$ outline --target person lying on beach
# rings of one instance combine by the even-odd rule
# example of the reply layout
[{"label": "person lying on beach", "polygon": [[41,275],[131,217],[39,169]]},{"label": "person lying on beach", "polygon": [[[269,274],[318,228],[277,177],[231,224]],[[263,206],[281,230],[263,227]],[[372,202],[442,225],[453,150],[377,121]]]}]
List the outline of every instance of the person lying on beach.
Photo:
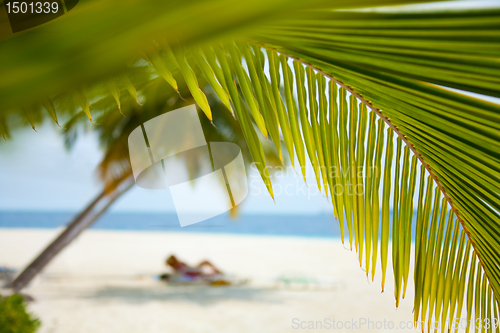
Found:
[{"label": "person lying on beach", "polygon": [[179,260],[173,255],[172,255],[167,259],[166,264],[174,269],[175,274],[182,277],[181,282],[195,282],[203,280],[212,284],[228,284],[230,283],[222,279],[223,273],[218,269],[214,265],[208,261],[204,261],[200,262],[196,267],[192,267],[183,262]]}]

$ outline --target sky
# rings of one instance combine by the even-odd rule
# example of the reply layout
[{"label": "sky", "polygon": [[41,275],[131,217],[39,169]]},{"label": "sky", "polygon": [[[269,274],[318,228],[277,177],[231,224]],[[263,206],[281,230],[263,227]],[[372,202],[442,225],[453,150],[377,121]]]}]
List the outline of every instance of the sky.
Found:
[{"label": "sky", "polygon": [[[81,135],[71,152],[64,148],[62,137],[58,133],[59,129],[52,124],[47,122],[35,131],[27,128],[14,132],[12,140],[0,142],[0,210],[76,211],[81,209],[97,195],[101,189],[95,173],[95,169],[102,155],[99,149],[97,137],[92,133]],[[262,181],[254,168],[249,168],[247,172],[249,180],[249,194],[241,206],[241,211],[245,213],[262,214],[308,214],[331,213],[333,208],[324,195],[318,193],[314,186],[306,187],[301,176],[290,170],[275,182],[276,204],[269,195]],[[127,193],[112,206],[112,211],[174,212],[175,208],[169,190],[149,190],[135,187]],[[286,187],[288,191],[281,190]]]}]

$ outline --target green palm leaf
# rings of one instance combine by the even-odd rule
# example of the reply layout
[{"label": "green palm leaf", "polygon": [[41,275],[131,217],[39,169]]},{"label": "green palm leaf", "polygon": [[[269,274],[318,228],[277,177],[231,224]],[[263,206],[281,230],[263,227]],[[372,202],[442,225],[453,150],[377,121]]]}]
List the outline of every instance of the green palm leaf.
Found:
[{"label": "green palm leaf", "polygon": [[[393,267],[396,305],[406,296],[414,238],[415,321],[426,321],[428,331],[432,320],[460,317],[465,304],[467,319],[490,320],[497,315],[500,290],[500,106],[458,93],[453,88],[500,98],[500,10],[428,11],[423,12],[337,11],[339,3],[314,2],[306,10],[300,3],[280,1],[235,5],[226,1],[202,2],[189,8],[196,14],[210,8],[213,15],[203,15],[203,19],[182,24],[175,15],[188,15],[182,4],[167,14],[159,2],[154,14],[145,9],[138,14],[137,25],[107,39],[96,35],[96,30],[106,26],[102,21],[106,5],[74,9],[73,18],[78,21],[97,14],[96,28],[78,39],[81,47],[90,45],[89,38],[96,37],[96,46],[76,59],[56,60],[55,50],[68,52],[75,49],[61,47],[63,41],[82,32],[70,27],[65,18],[53,23],[62,31],[41,45],[33,42],[37,29],[2,41],[4,50],[14,50],[21,45],[23,53],[36,48],[44,50],[40,63],[51,69],[44,72],[38,68],[20,71],[31,60],[5,52],[0,55],[0,72],[5,73],[0,84],[0,133],[8,137],[8,121],[29,105],[38,111],[43,100],[51,117],[57,121],[57,113],[73,116],[82,112],[88,116],[101,105],[122,105],[126,90],[133,100],[139,100],[147,86],[161,79],[178,91],[177,84],[185,85],[210,120],[212,116],[205,85],[209,85],[239,124],[251,155],[272,197],[273,193],[262,141],[272,143],[280,156],[286,149],[293,164],[296,156],[305,179],[306,152],[314,170],[318,187],[329,196],[340,224],[342,241],[347,228],[349,242],[359,254],[359,262],[374,279],[377,266],[382,270],[382,291],[385,285],[389,256]],[[89,83],[89,90],[78,90],[73,101],[67,101],[68,91]],[[36,125],[37,112],[24,112],[29,124]],[[111,50],[101,59],[92,59],[92,52]],[[121,84],[109,85],[112,75],[119,75]],[[362,7],[372,3],[359,0],[348,5]],[[118,26],[127,26],[114,13]],[[125,76],[124,63],[132,61]],[[164,34],[175,31],[176,40]],[[118,15],[125,15],[129,9],[122,8]],[[153,15],[148,24],[145,14]],[[77,60],[87,61],[79,67]],[[63,75],[61,69],[72,69]]]}]

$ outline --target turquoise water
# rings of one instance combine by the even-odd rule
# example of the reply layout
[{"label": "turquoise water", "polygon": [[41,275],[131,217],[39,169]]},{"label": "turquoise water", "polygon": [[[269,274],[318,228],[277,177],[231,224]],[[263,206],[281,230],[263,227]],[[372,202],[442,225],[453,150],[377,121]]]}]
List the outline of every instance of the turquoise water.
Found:
[{"label": "turquoise water", "polygon": [[[122,230],[163,231],[176,232],[193,232],[216,233],[267,235],[336,238],[340,237],[340,228],[338,223],[332,215],[241,215],[237,220],[232,220],[226,213],[196,224],[181,228],[176,214],[130,213],[106,213],[90,228],[95,229]],[[38,212],[0,211],[0,228],[56,228],[65,226],[73,219],[76,213],[66,212]]]},{"label": "turquoise water", "polygon": [[[311,215],[257,215],[243,214],[235,220],[231,219],[227,214],[217,216],[199,223],[181,228],[176,214],[170,213],[111,213],[104,214],[90,229],[159,231],[178,232],[218,233],[287,236],[334,238],[340,238],[340,228],[339,224],[332,215],[325,214]],[[0,211],[0,228],[57,228],[65,226],[71,222],[77,213],[65,212],[7,211]],[[413,213],[412,238],[414,237],[415,229],[416,212]],[[348,237],[348,230],[346,225],[346,237]]]}]

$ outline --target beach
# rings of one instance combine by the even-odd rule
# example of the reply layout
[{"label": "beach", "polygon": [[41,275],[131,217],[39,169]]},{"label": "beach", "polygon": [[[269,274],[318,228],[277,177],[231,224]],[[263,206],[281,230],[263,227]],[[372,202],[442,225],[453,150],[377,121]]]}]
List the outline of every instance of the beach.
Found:
[{"label": "beach", "polygon": [[[381,273],[378,267],[375,282],[368,280],[365,273],[359,266],[357,254],[346,249],[339,239],[305,237],[137,231],[87,230],[50,263],[48,267],[23,291],[36,299],[28,307],[42,322],[41,333],[120,332],[241,332],[354,331],[362,332],[415,331],[404,327],[413,320],[413,282],[410,277],[407,296],[400,304],[399,309],[395,307],[392,270],[388,263],[386,292],[381,293]],[[0,228],[0,265],[22,270],[62,229],[18,229]],[[169,272],[164,261],[171,253],[192,266],[203,260],[208,260],[242,284],[231,286],[173,286],[157,279],[158,274]]]}]

